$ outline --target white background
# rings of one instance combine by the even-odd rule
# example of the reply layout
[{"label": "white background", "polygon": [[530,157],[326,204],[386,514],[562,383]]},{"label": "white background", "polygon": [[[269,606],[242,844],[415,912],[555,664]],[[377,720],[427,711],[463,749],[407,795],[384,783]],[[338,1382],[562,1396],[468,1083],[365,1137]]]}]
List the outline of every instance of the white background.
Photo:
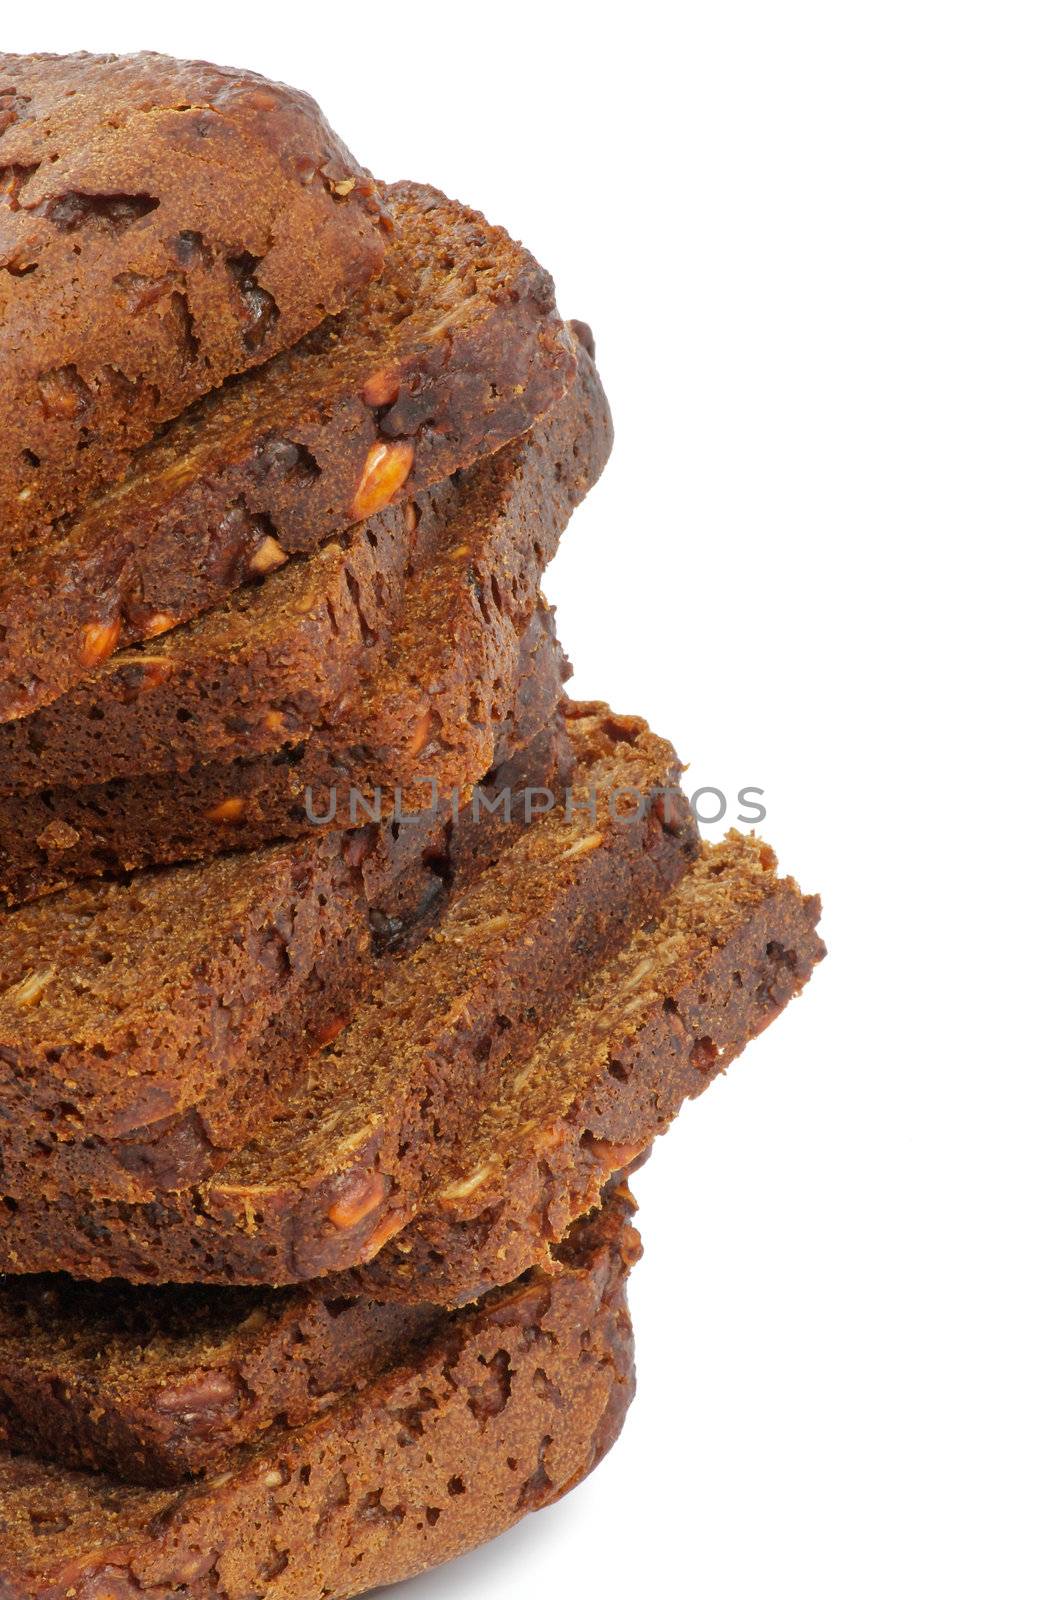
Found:
[{"label": "white background", "polygon": [[429,179],[519,234],[555,274],[562,309],[592,322],[616,416],[618,445],[606,478],[574,522],[548,584],[576,670],[575,691],[646,715],[680,747],[696,783],[767,790],[765,833],[806,888],[822,892],[830,956],[806,994],[681,1121],[638,1182],[647,1255],[633,1283],[641,1388],[623,1440],[590,1483],[490,1548],[402,1590],[411,1598],[690,1594],[736,1600],[1061,1595],[1060,1054],[1053,1029],[1060,988],[1057,784],[1061,394],[1063,69],[1058,7],[1014,3],[546,4],[78,5],[50,2],[6,11],[4,49],[157,49],[253,67],[313,91],[360,159],[383,177]]}]

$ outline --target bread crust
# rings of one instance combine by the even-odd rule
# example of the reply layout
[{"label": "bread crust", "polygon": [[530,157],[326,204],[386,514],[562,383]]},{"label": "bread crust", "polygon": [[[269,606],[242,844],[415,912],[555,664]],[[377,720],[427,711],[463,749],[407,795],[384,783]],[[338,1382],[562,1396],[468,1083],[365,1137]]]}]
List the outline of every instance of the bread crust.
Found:
[{"label": "bread crust", "polygon": [[310,97],[256,75],[148,53],[128,56],[0,56],[0,457],[0,554],[33,546],[54,521],[100,487],[121,477],[133,451],[200,396],[289,346],[342,307],[383,266],[387,238],[376,185],[339,141]]}]

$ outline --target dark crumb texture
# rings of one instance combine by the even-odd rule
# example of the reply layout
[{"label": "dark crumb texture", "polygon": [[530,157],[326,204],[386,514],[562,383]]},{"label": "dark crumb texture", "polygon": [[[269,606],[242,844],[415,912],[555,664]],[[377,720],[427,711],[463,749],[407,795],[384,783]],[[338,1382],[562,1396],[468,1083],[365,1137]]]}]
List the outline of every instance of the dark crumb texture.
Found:
[{"label": "dark crumb texture", "polygon": [[0,1446],[79,1468],[109,1472],[129,1483],[166,1484],[220,1470],[228,1454],[282,1417],[296,1426],[331,1408],[341,1390],[361,1389],[442,1323],[446,1315],[439,1307],[378,1303],[338,1285],[280,1290],[170,1288],[129,1290],[115,1281],[96,1286],[64,1278],[7,1278],[0,1287]]},{"label": "dark crumb texture", "polygon": [[[454,895],[428,941],[355,995],[349,1026],[311,1058],[277,1114],[258,1118],[250,1141],[202,1186],[134,1205],[61,1192],[46,1201],[36,1189],[0,1208],[0,1265],[16,1271],[70,1270],[91,1278],[117,1275],[136,1281],[276,1284],[313,1278],[369,1260],[416,1215],[447,1150],[464,1137],[470,1108],[491,1104],[505,1061],[527,1049],[587,975],[625,943],[689,866],[696,852],[696,829],[688,805],[678,797],[669,816],[655,799],[640,809],[632,790],[648,795],[679,780],[676,753],[637,719],[617,717],[601,706],[570,729],[576,758],[571,815],[562,806],[525,828],[465,893]],[[78,1068],[98,1096],[108,1091],[112,1077],[84,1058]],[[428,1285],[416,1297],[432,1298]]]},{"label": "dark crumb texture", "polygon": [[[54,791],[158,772],[199,773],[256,754],[270,756],[313,737],[333,748],[365,749],[361,774],[368,789],[432,775],[445,786],[472,782],[489,764],[498,724],[511,702],[520,638],[536,600],[539,581],[572,512],[603,471],[613,439],[608,404],[590,357],[584,353],[574,386],[529,433],[489,458],[303,558],[297,558],[227,604],[145,646],[121,652],[50,706],[0,727],[0,795],[23,796],[47,789],[53,816],[58,808]],[[6,810],[24,828],[25,808],[19,803]],[[169,789],[168,809],[177,827],[183,821]],[[233,818],[213,829],[219,839],[231,831]],[[207,821],[214,806],[206,802],[199,813]],[[239,796],[229,789],[213,805]]]},{"label": "dark crumb texture", "polygon": [[119,56],[0,56],[0,322],[4,330],[0,369],[0,552],[24,549],[91,492],[121,476],[133,450],[203,393],[291,345],[342,306],[384,263],[386,236],[374,184],[332,132],[310,97],[252,74],[150,54]]},{"label": "dark crumb texture", "polygon": [[[516,796],[511,815],[466,806],[365,825],[348,833],[322,833],[300,845],[220,859],[202,866],[54,897],[0,920],[0,948],[22,976],[0,1002],[0,1191],[9,1197],[53,1197],[62,1192],[140,1202],[205,1179],[246,1139],[249,1128],[276,1112],[310,1052],[340,1031],[358,1000],[360,985],[428,933],[451,895],[474,882],[525,824],[524,792],[564,780],[571,760],[570,741],[556,714],[565,658],[555,648],[543,648],[528,669],[538,682],[480,787],[485,806],[503,792]],[[98,1129],[97,1086],[135,1099],[118,1122],[126,1122],[146,1093],[165,1095],[171,1110],[149,1122]],[[164,1046],[170,1062],[169,1082],[154,1088]],[[33,1037],[41,1045],[36,1081],[31,1061]],[[76,1072],[83,1078],[84,1094],[72,1095]]]},{"label": "dark crumb texture", "polygon": [[131,1487],[104,1476],[64,1471],[24,1456],[0,1456],[0,1600],[159,1600],[179,1594],[187,1600],[304,1600],[308,1593],[335,1600],[403,1579],[464,1553],[572,1489],[596,1466],[618,1435],[634,1389],[633,1347],[624,1280],[640,1249],[622,1188],[598,1217],[581,1225],[548,1272],[537,1271],[464,1312],[452,1314],[419,1350],[360,1393],[338,1395],[329,1411],[300,1428],[276,1426],[231,1455],[222,1473],[181,1489]]},{"label": "dark crumb texture", "polygon": [[481,216],[424,186],[400,183],[383,191],[395,225],[383,273],[356,296],[347,309],[254,372],[225,385],[183,413],[132,458],[123,481],[89,500],[0,574],[0,721],[23,716],[51,701],[125,645],[162,636],[284,560],[335,538],[392,503],[410,498],[517,437],[560,400],[576,372],[573,340],[557,315],[551,279],[525,251]]},{"label": "dark crumb texture", "polygon": [[[187,773],[119,780],[74,790],[58,788],[16,801],[0,801],[0,899],[15,906],[88,878],[112,878],[141,867],[210,860],[237,850],[254,851],[282,839],[296,841],[329,830],[359,827],[376,809],[376,785],[369,780],[386,756],[354,744],[340,733],[335,739],[318,735],[266,757],[194,768]],[[531,615],[514,659],[507,657],[505,677],[482,725],[468,727],[458,750],[430,752],[437,791],[418,769],[403,792],[403,809],[407,816],[432,806],[441,788],[444,761],[452,784],[464,791],[479,779],[485,763],[479,756],[488,732],[506,759],[526,740],[520,730],[543,728],[555,709],[568,668],[555,636],[552,613],[541,602]],[[422,664],[411,663],[412,673],[397,690],[407,711],[420,688]],[[381,814],[388,816],[394,807],[394,785],[381,784]]]},{"label": "dark crumb texture", "polygon": [[594,1203],[611,1176],[645,1157],[654,1138],[665,1131],[687,1098],[699,1095],[801,990],[826,950],[817,934],[820,900],[802,894],[792,879],[776,876],[774,854],[761,841],[733,833],[720,845],[702,847],[700,856],[653,917],[612,960],[602,963],[530,1049],[507,1058],[493,1101],[471,1113],[448,1146],[417,1219],[358,1273],[359,1286],[369,1294],[408,1300],[426,1293],[455,1305],[526,1269]]}]

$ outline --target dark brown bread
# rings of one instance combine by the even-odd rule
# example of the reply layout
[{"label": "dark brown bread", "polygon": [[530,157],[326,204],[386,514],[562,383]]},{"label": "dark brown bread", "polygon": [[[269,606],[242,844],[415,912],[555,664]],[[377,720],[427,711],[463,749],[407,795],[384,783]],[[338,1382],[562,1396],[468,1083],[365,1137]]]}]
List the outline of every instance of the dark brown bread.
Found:
[{"label": "dark brown bread", "polygon": [[[18,800],[0,801],[0,901],[15,906],[86,878],[111,877],[145,866],[209,860],[228,851],[258,849],[281,839],[297,840],[326,828],[355,828],[394,809],[394,782],[378,786],[369,780],[389,757],[367,751],[339,734],[335,739],[317,736],[267,757],[195,768],[186,774],[152,775],[74,789],[53,788]],[[527,731],[542,728],[555,710],[567,665],[557,646],[551,612],[540,602],[526,626],[516,657],[516,684],[508,696],[493,697],[487,714],[496,749],[507,756],[527,741]],[[455,752],[427,753],[424,764],[435,765],[435,790],[424,780],[403,786],[403,813],[411,814],[448,798],[439,780],[443,761],[464,790],[476,781],[484,728],[469,727],[461,742],[468,759]],[[409,706],[409,693],[399,703]]]},{"label": "dark brown bread", "polygon": [[383,265],[385,238],[375,187],[325,122],[311,98],[253,74],[150,54],[127,56],[0,56],[0,377],[0,554],[31,546],[52,521],[97,488],[120,477],[132,451],[200,395],[291,345],[343,305]]},{"label": "dark brown bread", "polygon": [[[62,1276],[9,1278],[0,1282],[0,1448],[23,1451],[64,1466],[111,1473],[126,1483],[169,1484],[219,1471],[231,1453],[280,1420],[296,1427],[329,1409],[342,1391],[359,1390],[442,1327],[449,1313],[437,1305],[374,1301],[358,1290],[356,1281],[331,1280],[285,1289],[200,1289],[193,1286],[131,1287],[113,1280],[103,1285],[83,1283]],[[596,1234],[625,1222],[632,1204],[627,1188],[615,1180],[590,1228]],[[572,1239],[558,1244],[543,1267],[566,1259]],[[576,1239],[588,1225],[576,1224]]]},{"label": "dark brown bread", "polygon": [[[309,1051],[341,1030],[357,1000],[360,984],[426,935],[451,895],[474,882],[525,824],[526,799],[567,780],[572,747],[554,712],[559,688],[558,658],[549,659],[542,657],[555,682],[549,723],[526,730],[528,743],[500,761],[461,810],[451,806],[360,828],[342,839],[343,876],[334,908],[318,908],[324,923],[320,943],[289,980],[281,962],[281,991],[257,1038],[239,1052],[239,1071],[218,1071],[204,1097],[147,1124],[112,1133],[91,1133],[73,1101],[65,1100],[38,1117],[23,1114],[9,1098],[0,1101],[0,1191],[12,1198],[76,1193],[131,1202],[151,1201],[158,1193],[204,1181],[284,1100],[291,1077],[300,1071]],[[136,947],[148,941],[139,961],[143,986],[164,993],[174,980],[169,944],[151,927],[152,902],[123,912],[120,895],[107,909],[130,949],[118,959],[137,963]],[[303,916],[302,895],[323,892],[336,843],[325,841],[317,852],[293,847],[296,917]],[[214,899],[214,875],[209,867],[171,887],[176,915],[195,923]],[[247,862],[253,892],[272,893],[275,884],[252,855]],[[219,923],[207,917],[202,936],[204,959],[220,938]],[[239,956],[221,946],[220,962],[231,971]],[[266,900],[255,911],[263,919],[280,912]],[[511,813],[486,809],[511,795]]]},{"label": "dark brown bread", "polygon": [[351,525],[442,480],[516,437],[553,406],[572,382],[576,365],[572,339],[557,316],[551,280],[523,249],[479,215],[424,186],[400,183],[384,191],[396,225],[384,272],[343,313],[255,372],[225,386],[191,408],[136,455],[122,483],[91,500],[36,549],[7,564],[0,579],[0,721],[25,715],[55,698],[123,645],[155,637],[214,606],[283,555],[302,553],[345,533]]},{"label": "dark brown bread", "polygon": [[271,1290],[199,1290],[193,1286],[131,1289],[114,1280],[100,1286],[59,1277],[6,1278],[0,1285],[0,1447],[75,1468],[112,1473],[123,1482],[163,1485],[221,1470],[230,1454],[282,1418],[295,1427],[330,1409],[341,1391],[360,1390],[441,1324],[448,1314],[439,1306],[373,1302],[364,1296],[318,1286]]},{"label": "dark brown bread", "polygon": [[510,1052],[493,1104],[462,1119],[450,1111],[451,1135],[441,1153],[433,1189],[416,1220],[358,1274],[358,1285],[371,1294],[407,1300],[427,1294],[455,1305],[524,1270],[587,1209],[596,1203],[607,1179],[640,1159],[689,1098],[702,1092],[800,991],[826,950],[816,932],[820,900],[802,895],[793,880],[776,877],[774,855],[762,841],[733,833],[719,846],[703,845],[701,856],[654,917],[616,957],[587,978],[556,1024],[539,1037],[531,1050]]},{"label": "dark brown bread", "polygon": [[[655,916],[614,959],[595,969],[556,1022],[504,1059],[497,1095],[477,1114],[442,1102],[438,1088],[430,1112],[447,1131],[436,1170],[435,1191],[419,1217],[367,1266],[286,1292],[191,1291],[189,1332],[164,1337],[148,1358],[141,1355],[146,1332],[182,1303],[179,1292],[13,1280],[0,1295],[0,1377],[11,1440],[68,1463],[113,1466],[121,1473],[210,1471],[232,1434],[295,1404],[301,1417],[310,1393],[336,1386],[335,1316],[350,1317],[357,1331],[369,1300],[377,1317],[385,1300],[423,1312],[422,1295],[462,1298],[540,1260],[583,1210],[595,1205],[613,1173],[636,1163],[690,1095],[699,1094],[801,989],[824,950],[815,932],[819,904],[776,876],[771,851],[756,839],[732,835],[721,845],[707,847]],[[292,1326],[298,1327],[301,1392],[291,1374]],[[448,1097],[474,1105],[479,1097],[463,1079]],[[510,1039],[521,1028],[496,981],[492,995],[504,1001]],[[363,1359],[356,1332],[352,1368]],[[65,1330],[58,1353],[55,1326]]]},{"label": "dark brown bread", "polygon": [[218,1080],[241,1069],[264,1022],[284,1009],[315,962],[356,921],[354,908],[365,903],[361,866],[373,840],[363,835],[314,829],[301,844],[223,857],[202,865],[144,873],[127,882],[86,884],[0,916],[0,1114],[29,1125],[67,1115],[82,1133],[117,1134],[195,1104]]},{"label": "dark brown bread", "polygon": [[[277,1114],[206,1183],[138,1206],[61,1193],[50,1202],[33,1193],[0,1210],[0,1268],[15,1271],[68,1270],[89,1278],[118,1275],[133,1281],[284,1283],[315,1277],[369,1260],[420,1210],[455,1127],[475,1104],[489,1106],[508,1052],[526,1048],[596,966],[623,945],[691,863],[697,832],[687,803],[674,800],[670,822],[657,790],[675,785],[678,768],[674,752],[636,719],[617,718],[603,708],[581,720],[573,735],[577,756],[572,801],[525,830],[471,888],[453,897],[428,941],[362,991],[348,1028],[313,1057]],[[95,1083],[95,1066],[78,1060],[81,1076]],[[633,790],[650,797],[640,806]]]},{"label": "dark brown bread", "polygon": [[[327,944],[288,1005],[271,1018],[239,1074],[223,1074],[204,1099],[179,1112],[116,1135],[85,1134],[73,1108],[35,1122],[6,1114],[0,1122],[0,1189],[10,1203],[24,1196],[49,1199],[65,1194],[138,1203],[206,1181],[265,1119],[276,1115],[311,1052],[343,1030],[364,984],[428,934],[452,893],[476,880],[524,823],[525,805],[559,782],[572,754],[563,734],[552,727],[491,773],[458,814],[418,815],[397,825],[370,826],[350,848],[352,860],[365,850],[358,867],[363,887],[340,932]],[[513,817],[476,815],[478,806],[492,807],[503,793],[513,798]]]},{"label": "dark brown bread", "polygon": [[0,794],[20,796],[59,785],[77,787],[132,775],[172,771],[270,753],[315,735],[381,752],[370,785],[409,782],[416,773],[431,773],[445,786],[472,781],[490,764],[499,707],[510,705],[519,644],[546,562],[552,557],[571,512],[596,481],[608,458],[612,437],[608,405],[590,357],[584,351],[574,386],[535,428],[500,452],[408,503],[410,533],[401,509],[382,515],[305,558],[293,561],[256,588],[146,646],[124,650],[49,706],[0,728]]},{"label": "dark brown bread", "polygon": [[404,1579],[474,1547],[573,1488],[600,1460],[618,1436],[634,1387],[633,1346],[623,1285],[640,1248],[621,1190],[601,1217],[580,1226],[548,1272],[537,1272],[447,1320],[418,1352],[301,1428],[274,1426],[252,1446],[234,1451],[221,1474],[177,1489],[130,1487],[91,1473],[72,1473],[25,1456],[0,1456],[0,1600],[163,1600],[179,1595],[185,1600],[337,1600]]}]

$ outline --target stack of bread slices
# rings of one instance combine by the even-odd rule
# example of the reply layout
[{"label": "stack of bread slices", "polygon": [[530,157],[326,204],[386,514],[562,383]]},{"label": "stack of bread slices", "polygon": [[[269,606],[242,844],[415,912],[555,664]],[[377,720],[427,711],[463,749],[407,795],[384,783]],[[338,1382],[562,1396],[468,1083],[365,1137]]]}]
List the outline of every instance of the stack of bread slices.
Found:
[{"label": "stack of bread slices", "polygon": [[150,56],[0,57],[0,1479],[1,1600],[338,1599],[408,1576],[482,1542],[577,1484],[617,1438],[634,1386],[625,1279],[640,1250],[626,1179],[670,1121],[798,992],[821,955],[817,910],[754,836],[701,845],[673,749],[637,718],[564,697],[567,664],[539,583],[569,518],[607,462],[612,429],[587,327],[559,319],[550,278],[520,245],[478,213],[421,183],[378,184],[355,162],[307,97],[252,75]]}]

